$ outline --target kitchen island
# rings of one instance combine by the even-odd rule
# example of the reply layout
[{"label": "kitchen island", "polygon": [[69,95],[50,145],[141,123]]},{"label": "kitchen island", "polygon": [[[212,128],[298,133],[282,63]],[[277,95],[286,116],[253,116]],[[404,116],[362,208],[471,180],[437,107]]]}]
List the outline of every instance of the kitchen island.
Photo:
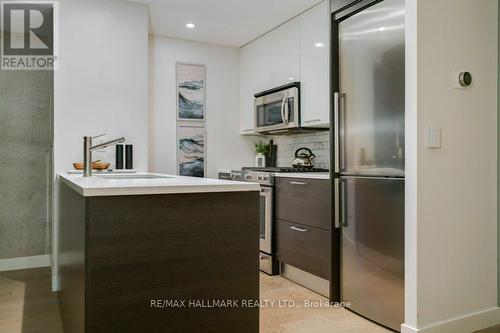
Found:
[{"label": "kitchen island", "polygon": [[115,175],[97,175],[88,178],[59,173],[59,249],[58,254],[60,285],[59,295],[65,332],[77,333],[178,332],[259,332],[259,315],[257,307],[243,307],[245,301],[259,299],[258,264],[259,188],[257,184],[153,174]]}]

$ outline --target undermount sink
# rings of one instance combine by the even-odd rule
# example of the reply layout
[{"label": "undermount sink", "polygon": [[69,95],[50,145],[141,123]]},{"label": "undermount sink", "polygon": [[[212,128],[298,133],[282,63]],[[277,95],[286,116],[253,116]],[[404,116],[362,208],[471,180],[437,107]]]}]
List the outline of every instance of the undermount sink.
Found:
[{"label": "undermount sink", "polygon": [[146,174],[144,175],[140,175],[134,174],[136,175],[103,175],[97,176],[104,179],[164,179],[173,178],[173,177],[157,175]]}]

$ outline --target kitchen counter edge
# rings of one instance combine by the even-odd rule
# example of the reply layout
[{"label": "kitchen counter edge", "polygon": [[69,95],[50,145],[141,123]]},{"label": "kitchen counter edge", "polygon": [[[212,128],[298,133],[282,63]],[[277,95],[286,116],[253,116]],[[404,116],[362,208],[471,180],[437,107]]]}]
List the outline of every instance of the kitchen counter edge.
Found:
[{"label": "kitchen counter edge", "polygon": [[96,176],[84,179],[81,175],[70,175],[66,173],[58,173],[58,178],[82,196],[87,197],[109,196],[142,195],[171,194],[203,193],[230,192],[260,191],[260,185],[256,183],[228,181],[208,178],[200,178],[151,173],[146,173],[157,175],[172,177],[167,179],[154,179],[139,181],[135,180],[115,179],[103,179]]}]

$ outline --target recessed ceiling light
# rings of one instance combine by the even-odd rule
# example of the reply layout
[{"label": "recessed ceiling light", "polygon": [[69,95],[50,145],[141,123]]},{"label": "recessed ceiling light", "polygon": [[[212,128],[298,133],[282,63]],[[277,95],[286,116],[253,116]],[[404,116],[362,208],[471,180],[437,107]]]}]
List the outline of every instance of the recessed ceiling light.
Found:
[{"label": "recessed ceiling light", "polygon": [[187,28],[191,29],[195,28],[195,24],[191,23],[187,23],[186,26]]},{"label": "recessed ceiling light", "polygon": [[385,31],[386,29],[386,27],[381,27],[380,26],[379,31]]},{"label": "recessed ceiling light", "polygon": [[293,81],[296,79],[293,77],[289,77],[288,80]]},{"label": "recessed ceiling light", "polygon": [[324,46],[324,43],[320,42],[316,43],[315,42],[315,47],[319,47],[317,48],[322,47]]}]

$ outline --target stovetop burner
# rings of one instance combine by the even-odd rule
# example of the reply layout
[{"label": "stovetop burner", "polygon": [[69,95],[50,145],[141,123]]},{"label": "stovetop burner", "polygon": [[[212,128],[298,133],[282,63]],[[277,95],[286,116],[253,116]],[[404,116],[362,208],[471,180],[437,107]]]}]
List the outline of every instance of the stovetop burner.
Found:
[{"label": "stovetop burner", "polygon": [[314,172],[326,172],[330,171],[328,169],[316,168],[305,168],[285,167],[244,167],[241,169],[251,171],[266,172],[283,173]]}]

